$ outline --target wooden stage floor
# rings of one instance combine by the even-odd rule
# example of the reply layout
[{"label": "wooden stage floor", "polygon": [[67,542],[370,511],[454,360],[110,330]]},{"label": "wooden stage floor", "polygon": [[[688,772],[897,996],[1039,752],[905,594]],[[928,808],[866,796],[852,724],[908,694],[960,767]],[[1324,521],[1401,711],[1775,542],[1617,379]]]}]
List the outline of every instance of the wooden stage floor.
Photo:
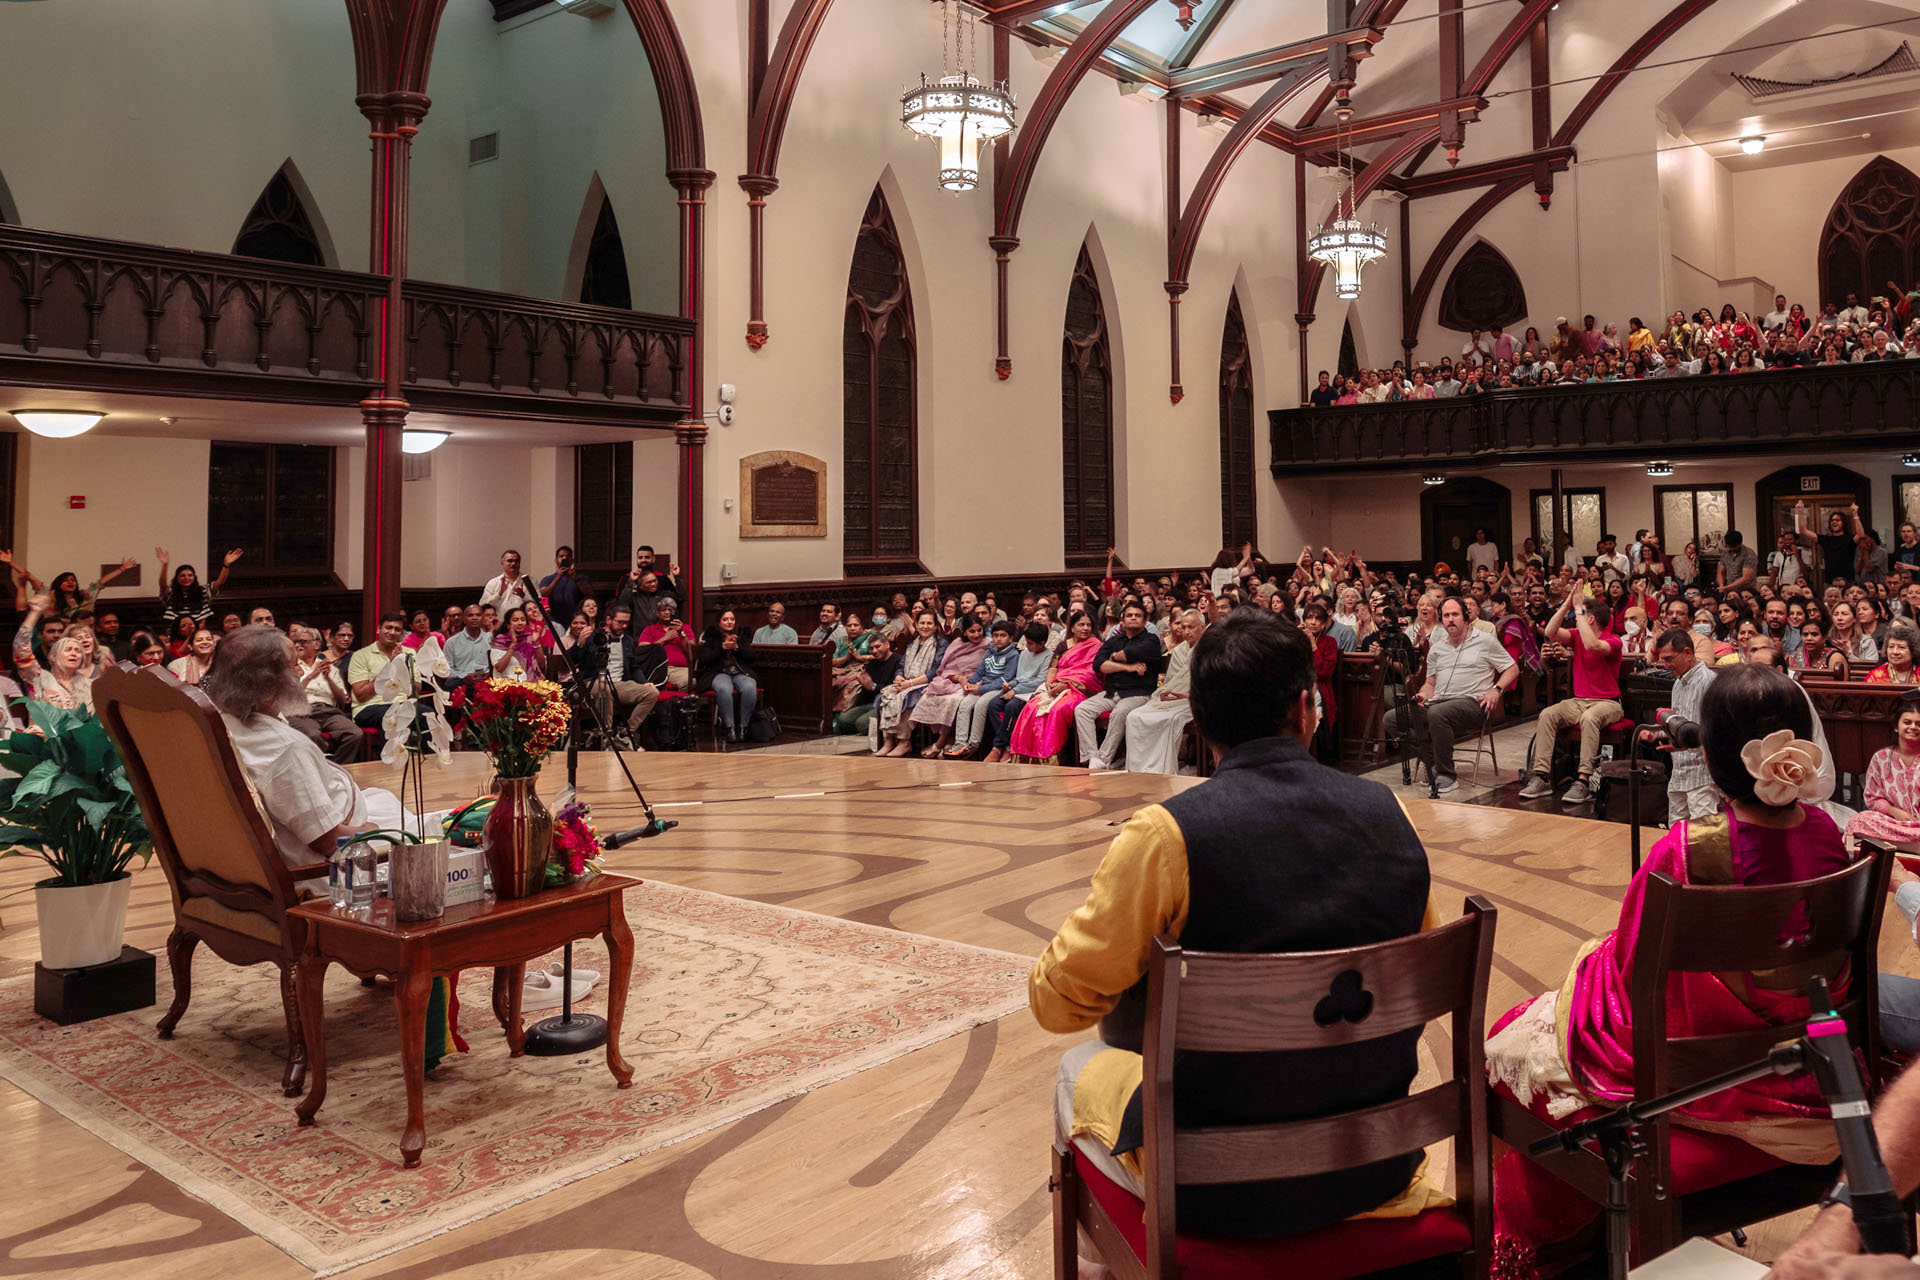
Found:
[{"label": "wooden stage floor", "polygon": [[[1045,1034],[1020,1012],[458,1229],[355,1271],[354,1276],[453,1277],[610,1275],[658,1280],[866,1280],[1043,1277],[1051,1265],[1047,1171],[1054,1065],[1073,1039]],[[611,854],[613,869],[702,889],[1032,956],[1080,899],[1113,831],[1133,811],[1197,780],[1036,767],[741,752],[630,757],[650,799],[681,827]],[[310,1273],[267,1243],[10,1085],[0,1083],[0,1144],[15,1181],[0,1219],[0,1275],[289,1278]],[[1501,910],[1490,1004],[1494,1012],[1558,983],[1581,942],[1613,925],[1628,866],[1628,828],[1576,818],[1413,799],[1405,803],[1429,850],[1436,894],[1450,916],[1468,892],[1484,893]],[[603,832],[638,824],[638,811],[610,756],[583,756],[579,779]],[[158,865],[138,873],[128,931],[130,943],[162,953],[172,914]],[[39,948],[30,896],[1,902],[0,979],[29,972]],[[430,805],[451,804],[476,792],[485,778],[482,758],[467,754],[427,773]],[[1895,912],[1882,949],[1886,968],[1920,975],[1913,944]],[[38,863],[0,862],[0,896],[32,884]],[[398,775],[378,764],[358,767],[365,783],[392,786]],[[564,780],[556,763],[542,791],[551,798]],[[1755,1237],[1762,1258],[1785,1232]],[[629,1008],[629,1035],[646,1010]]]}]

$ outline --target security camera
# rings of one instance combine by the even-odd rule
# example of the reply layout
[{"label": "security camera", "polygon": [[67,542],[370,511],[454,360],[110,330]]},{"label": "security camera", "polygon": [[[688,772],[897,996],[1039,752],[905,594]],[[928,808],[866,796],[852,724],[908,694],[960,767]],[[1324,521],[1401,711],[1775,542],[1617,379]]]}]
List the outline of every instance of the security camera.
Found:
[{"label": "security camera", "polygon": [[737,397],[737,389],[733,383],[723,383],[718,387],[717,398],[722,405],[731,405]]},{"label": "security camera", "polygon": [[729,403],[722,403],[713,414],[716,420],[722,427],[732,425],[735,415],[735,408]]}]

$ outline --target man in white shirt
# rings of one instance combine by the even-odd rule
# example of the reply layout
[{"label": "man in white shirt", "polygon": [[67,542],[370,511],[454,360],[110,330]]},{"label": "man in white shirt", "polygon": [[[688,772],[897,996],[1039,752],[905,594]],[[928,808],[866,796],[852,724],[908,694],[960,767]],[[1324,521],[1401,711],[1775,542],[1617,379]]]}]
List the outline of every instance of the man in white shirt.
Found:
[{"label": "man in white shirt", "polygon": [[501,573],[488,581],[483,589],[480,599],[482,605],[493,605],[499,617],[504,617],[511,608],[537,602],[538,596],[532,582],[521,573],[521,558],[517,550],[509,549],[501,555]]},{"label": "man in white shirt", "polygon": [[1773,578],[1776,588],[1782,588],[1793,583],[1808,581],[1810,577],[1801,545],[1797,536],[1791,531],[1783,531],[1779,536],[1777,550],[1768,554],[1767,573]]},{"label": "man in white shirt", "polygon": [[1774,309],[1762,317],[1762,330],[1779,330],[1785,328],[1790,318],[1790,312],[1785,295],[1777,294],[1774,300]]},{"label": "man in white shirt", "polygon": [[1490,357],[1493,351],[1493,344],[1490,338],[1485,337],[1479,328],[1473,328],[1467,342],[1462,347],[1461,356],[1464,361],[1472,363],[1482,363]]},{"label": "man in white shirt", "polygon": [[1846,305],[1838,311],[1836,318],[1838,322],[1849,326],[1856,331],[1862,329],[1870,318],[1868,309],[1859,302],[1856,294],[1851,292],[1846,295]]},{"label": "man in white shirt", "polygon": [[1611,533],[1604,533],[1597,545],[1594,565],[1602,570],[1602,581],[1626,580],[1632,571],[1626,555],[1617,552],[1617,539]]},{"label": "man in white shirt", "polygon": [[1175,610],[1169,620],[1175,644],[1170,652],[1165,677],[1145,705],[1134,711],[1128,722],[1126,770],[1137,773],[1177,774],[1179,748],[1186,726],[1192,722],[1191,695],[1191,654],[1207,624],[1199,610]]},{"label": "man in white shirt", "polygon": [[1435,780],[1436,790],[1443,795],[1458,788],[1453,755],[1455,742],[1461,734],[1479,729],[1499,713],[1504,693],[1518,681],[1518,666],[1495,637],[1472,627],[1461,599],[1449,596],[1440,608],[1441,633],[1434,636],[1427,657],[1427,680],[1413,698],[1411,721],[1416,753]]},{"label": "man in white shirt", "polygon": [[1474,540],[1466,549],[1466,558],[1471,570],[1475,572],[1484,569],[1490,573],[1498,573],[1500,561],[1497,545],[1490,540],[1488,530],[1484,527],[1477,527],[1474,532]]}]

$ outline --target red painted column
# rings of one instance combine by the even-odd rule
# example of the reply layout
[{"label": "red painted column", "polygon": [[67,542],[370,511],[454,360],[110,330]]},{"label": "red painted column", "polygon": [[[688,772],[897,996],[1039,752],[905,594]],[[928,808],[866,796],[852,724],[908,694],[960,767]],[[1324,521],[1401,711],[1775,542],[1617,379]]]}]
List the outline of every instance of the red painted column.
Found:
[{"label": "red painted column", "polygon": [[674,430],[679,456],[676,522],[676,554],[682,570],[684,615],[697,627],[704,627],[703,600],[704,559],[703,522],[704,451],[707,432],[704,414],[706,326],[704,322],[704,222],[707,192],[716,178],[711,170],[672,170],[668,176],[679,192],[682,276],[681,281],[681,314],[695,322],[687,364],[689,416]]},{"label": "red painted column", "polygon": [[430,105],[425,95],[404,90],[358,96],[356,104],[369,121],[372,157],[371,271],[387,277],[387,292],[371,321],[376,371],[382,389],[361,403],[367,454],[365,472],[361,635],[371,636],[381,613],[400,608],[400,546],[402,507],[401,439],[409,408],[404,391],[406,371],[406,325],[402,283],[407,273],[411,142]]}]

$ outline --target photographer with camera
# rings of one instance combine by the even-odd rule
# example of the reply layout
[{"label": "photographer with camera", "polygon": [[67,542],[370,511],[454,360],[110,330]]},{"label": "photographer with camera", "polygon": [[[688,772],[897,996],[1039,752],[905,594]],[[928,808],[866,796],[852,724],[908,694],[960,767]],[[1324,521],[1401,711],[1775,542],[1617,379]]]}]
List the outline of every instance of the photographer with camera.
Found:
[{"label": "photographer with camera", "polygon": [[578,611],[583,600],[591,594],[586,578],[577,571],[573,548],[564,545],[557,548],[555,555],[556,571],[539,580],[538,589],[546,601],[548,613],[556,619],[571,620]]},{"label": "photographer with camera", "polygon": [[1652,660],[1673,675],[1672,706],[1660,713],[1658,726],[1639,729],[1641,741],[1670,752],[1672,769],[1668,784],[1667,810],[1669,825],[1684,819],[1711,817],[1720,810],[1720,797],[1708,773],[1699,727],[1701,699],[1713,680],[1715,668],[1698,659],[1690,631],[1672,627],[1658,637]]}]

